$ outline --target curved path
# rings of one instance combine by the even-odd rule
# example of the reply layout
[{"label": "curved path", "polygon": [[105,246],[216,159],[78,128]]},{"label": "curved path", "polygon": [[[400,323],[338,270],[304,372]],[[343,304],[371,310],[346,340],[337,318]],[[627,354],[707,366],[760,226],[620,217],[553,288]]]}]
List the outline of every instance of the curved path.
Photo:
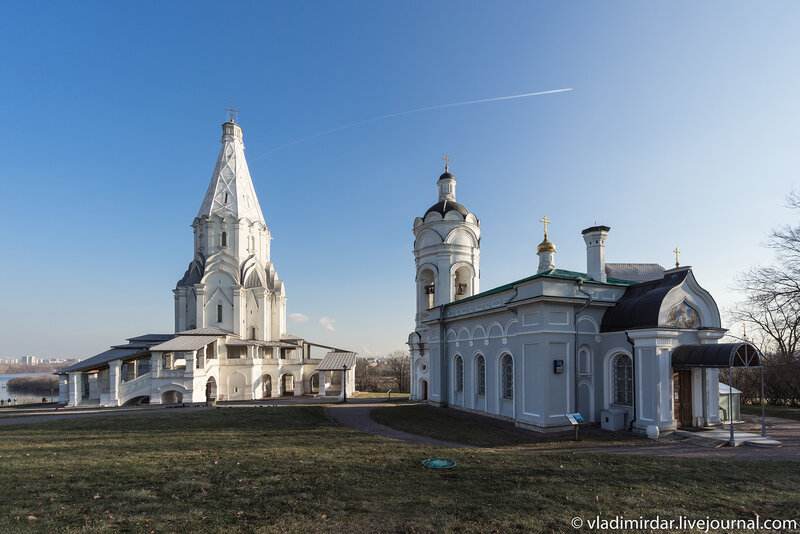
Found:
[{"label": "curved path", "polygon": [[360,402],[357,398],[345,404],[336,404],[325,409],[326,416],[333,421],[342,426],[362,432],[392,439],[430,445],[454,448],[476,448],[476,447],[459,443],[442,441],[430,437],[404,432],[378,423],[371,418],[370,413],[373,409],[380,407],[389,407],[393,405],[374,401],[373,399],[364,399]]}]

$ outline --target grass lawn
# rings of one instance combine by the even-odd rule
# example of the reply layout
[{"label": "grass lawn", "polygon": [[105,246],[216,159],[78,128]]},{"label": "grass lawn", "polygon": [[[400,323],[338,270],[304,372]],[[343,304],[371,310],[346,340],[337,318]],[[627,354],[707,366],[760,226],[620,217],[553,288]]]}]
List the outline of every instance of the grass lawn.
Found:
[{"label": "grass lawn", "polygon": [[[766,405],[765,410],[766,417],[777,417],[789,419],[800,420],[800,408],[794,407],[787,407]],[[761,405],[748,405],[744,404],[740,407],[743,414],[761,416]]]},{"label": "grass lawn", "polygon": [[[356,398],[385,398],[388,396],[386,392],[358,392]],[[408,400],[410,394],[406,393],[398,393],[392,392],[391,397],[392,400]]]},{"label": "grass lawn", "polygon": [[23,408],[51,408],[57,406],[58,404],[57,402],[53,402],[43,403],[39,402],[37,403],[28,403],[16,404],[0,406],[0,412],[5,411],[12,411],[16,409]]},{"label": "grass lawn", "polygon": [[[0,427],[0,532],[416,532],[573,532],[569,522],[575,516],[677,517],[751,519],[757,514],[764,518],[795,518],[800,507],[800,463],[740,462],[589,454],[572,451],[542,452],[523,449],[446,449],[393,441],[340,428],[327,421],[321,407],[225,408],[202,411],[96,417]],[[440,455],[458,461],[457,469],[439,471],[422,468],[420,459]]]},{"label": "grass lawn", "polygon": [[375,409],[371,413],[372,418],[377,422],[396,429],[445,441],[481,447],[526,447],[555,449],[566,448],[642,444],[648,440],[628,433],[603,432],[596,428],[586,428],[579,431],[580,442],[574,441],[574,435],[571,431],[566,435],[537,435],[527,432],[523,433],[505,429],[500,426],[495,426],[472,418],[466,414],[449,413],[435,408],[417,405]]}]

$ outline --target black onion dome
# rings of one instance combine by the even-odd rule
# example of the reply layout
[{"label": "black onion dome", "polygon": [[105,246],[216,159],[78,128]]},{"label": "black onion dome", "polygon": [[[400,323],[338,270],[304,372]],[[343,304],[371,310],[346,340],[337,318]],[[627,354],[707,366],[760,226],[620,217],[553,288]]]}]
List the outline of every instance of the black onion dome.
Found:
[{"label": "black onion dome", "polygon": [[469,212],[466,207],[459,203],[454,201],[445,200],[435,204],[428,209],[423,217],[423,220],[430,213],[435,212],[439,213],[443,218],[447,212],[455,210],[465,217],[469,214]]},{"label": "black onion dome", "polygon": [[439,180],[450,179],[454,179],[454,177],[449,171],[445,171],[441,176],[440,174]]}]

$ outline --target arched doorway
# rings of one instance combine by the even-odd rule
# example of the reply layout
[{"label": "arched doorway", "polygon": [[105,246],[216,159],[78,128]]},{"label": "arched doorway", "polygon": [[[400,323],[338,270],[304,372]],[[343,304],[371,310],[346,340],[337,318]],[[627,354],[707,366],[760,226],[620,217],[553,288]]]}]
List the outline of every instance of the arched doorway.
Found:
[{"label": "arched doorway", "polygon": [[292,395],[294,394],[294,376],[291,374],[286,374],[281,377],[281,393],[283,396]]},{"label": "arched doorway", "polygon": [[424,380],[421,380],[421,392],[420,399],[423,400],[428,400],[428,385],[427,380],[422,379]]},{"label": "arched doorway", "polygon": [[205,394],[206,402],[209,403],[215,402],[217,397],[217,386],[215,378],[213,376],[208,379],[206,386]]},{"label": "arched doorway", "polygon": [[319,382],[320,378],[319,373],[316,373],[310,377],[310,388],[313,394],[314,393],[319,393]]},{"label": "arched doorway", "polygon": [[263,375],[263,389],[262,398],[268,398],[272,396],[272,381],[270,375]]},{"label": "arched doorway", "polygon": [[161,396],[162,404],[179,404],[183,402],[183,393],[175,390],[165,391]]}]

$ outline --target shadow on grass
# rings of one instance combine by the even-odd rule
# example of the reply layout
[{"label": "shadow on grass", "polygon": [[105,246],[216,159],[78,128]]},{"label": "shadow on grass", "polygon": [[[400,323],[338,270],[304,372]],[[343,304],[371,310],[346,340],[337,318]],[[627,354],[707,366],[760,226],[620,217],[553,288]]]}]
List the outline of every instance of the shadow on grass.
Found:
[{"label": "shadow on grass", "polygon": [[573,431],[547,435],[518,428],[511,423],[478,415],[421,405],[375,408],[371,413],[372,418],[377,422],[392,428],[413,434],[428,436],[439,440],[486,448],[534,448],[542,450],[558,450],[568,448],[641,444],[646,441],[641,438],[625,432],[604,432],[591,426],[580,431],[580,441],[575,441]]},{"label": "shadow on grass", "polygon": [[[97,417],[0,428],[0,488],[0,532],[396,532],[573,532],[569,518],[622,515],[751,518],[756,514],[774,519],[797,515],[800,464],[721,461],[575,453],[567,450],[540,455],[517,449],[451,449],[388,440],[339,427],[327,421],[320,406],[306,407],[252,408]],[[458,468],[443,473],[421,467],[420,459],[441,455],[458,462]],[[411,409],[415,406],[384,407],[390,411]]]}]

